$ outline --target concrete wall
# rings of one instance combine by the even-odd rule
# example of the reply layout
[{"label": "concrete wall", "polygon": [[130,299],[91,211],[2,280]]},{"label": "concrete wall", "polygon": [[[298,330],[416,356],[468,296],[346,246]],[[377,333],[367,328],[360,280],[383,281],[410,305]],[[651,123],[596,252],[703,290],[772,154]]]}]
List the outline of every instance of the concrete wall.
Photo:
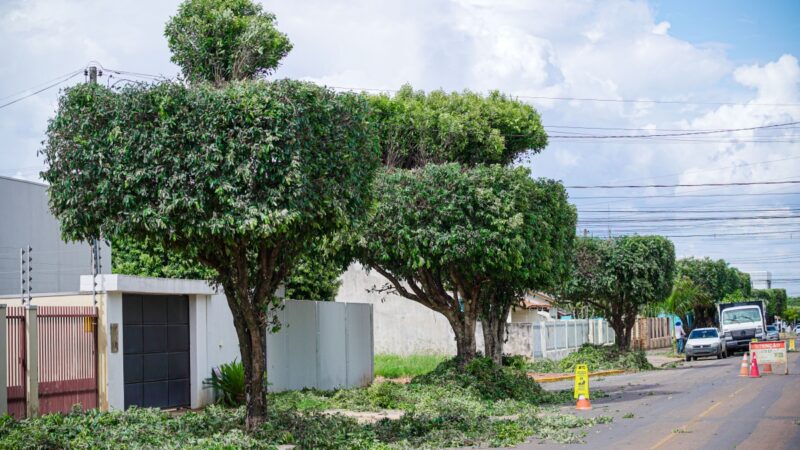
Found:
[{"label": "concrete wall", "polygon": [[380,288],[389,281],[374,271],[367,273],[359,264],[352,264],[342,276],[342,283],[336,298],[336,302],[353,303],[364,303],[373,305],[373,316],[375,353],[386,353],[403,355],[416,354],[430,354],[455,355],[456,351],[455,337],[449,324],[443,315],[417,303],[394,294],[367,292],[374,287]]},{"label": "concrete wall", "polygon": [[[58,221],[48,210],[47,185],[0,176],[0,295],[20,294],[20,247],[33,247],[33,293],[78,292],[78,275],[92,273],[90,245],[86,244],[62,242]],[[103,272],[111,273],[111,252],[109,247],[102,244],[102,258]]]},{"label": "concrete wall", "polygon": [[367,386],[372,382],[374,371],[372,324],[372,305],[360,304],[289,300],[285,302],[284,308],[276,313],[282,326],[278,333],[267,335],[267,357],[269,390],[276,392],[308,388],[330,390],[346,387]]}]

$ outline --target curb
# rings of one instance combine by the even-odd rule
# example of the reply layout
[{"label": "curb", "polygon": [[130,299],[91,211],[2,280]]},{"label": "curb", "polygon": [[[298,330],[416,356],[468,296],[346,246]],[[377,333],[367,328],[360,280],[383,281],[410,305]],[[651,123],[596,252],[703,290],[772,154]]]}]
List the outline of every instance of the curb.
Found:
[{"label": "curb", "polygon": [[[528,376],[537,382],[542,383],[554,382],[572,379],[574,379],[574,375],[567,375],[545,376],[536,376],[531,373],[528,373]],[[589,378],[594,377],[612,375],[616,375],[625,373],[624,370],[617,369],[615,370],[610,370],[600,371],[589,373]]]}]

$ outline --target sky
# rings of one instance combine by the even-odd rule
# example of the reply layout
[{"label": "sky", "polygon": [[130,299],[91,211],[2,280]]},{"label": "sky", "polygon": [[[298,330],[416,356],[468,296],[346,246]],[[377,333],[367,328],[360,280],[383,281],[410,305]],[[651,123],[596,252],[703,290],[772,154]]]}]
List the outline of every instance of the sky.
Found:
[{"label": "sky", "polygon": [[[279,29],[288,35],[295,47],[272,77],[309,80],[336,88],[394,90],[407,83],[418,89],[484,92],[495,89],[535,105],[551,138],[546,150],[522,161],[535,176],[562,180],[566,186],[646,185],[682,185],[665,187],[621,188],[569,188],[571,201],[578,207],[580,232],[600,236],[636,233],[670,235],[678,256],[722,258],[744,271],[771,271],[774,287],[785,287],[791,295],[800,295],[800,186],[786,182],[800,181],[800,123],[800,83],[800,1],[697,1],[677,0],[643,1],[417,0],[403,1],[265,0],[262,5],[277,16]],[[167,0],[0,0],[0,151],[0,175],[36,180],[43,163],[36,150],[41,148],[48,119],[55,113],[59,89],[84,80],[83,70],[91,60],[106,68],[100,82],[109,85],[134,80],[153,80],[152,74],[174,79],[180,70],[172,64],[162,29],[179,2]],[[52,88],[3,106],[71,75],[75,76]],[[689,186],[685,184],[746,183],[784,183],[728,186]],[[731,132],[673,136],[677,133],[743,129]]]}]

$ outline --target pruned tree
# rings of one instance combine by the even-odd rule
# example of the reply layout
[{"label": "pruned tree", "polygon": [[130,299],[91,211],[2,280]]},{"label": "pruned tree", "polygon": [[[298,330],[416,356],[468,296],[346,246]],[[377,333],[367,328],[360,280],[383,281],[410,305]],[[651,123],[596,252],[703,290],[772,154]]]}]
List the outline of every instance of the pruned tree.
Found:
[{"label": "pruned tree", "polygon": [[469,91],[448,93],[440,90],[428,93],[416,91],[406,84],[394,96],[384,95],[371,96],[370,102],[374,121],[378,124],[378,132],[384,165],[390,168],[414,168],[426,165],[455,162],[468,166],[480,164],[496,164],[507,165],[516,160],[522,155],[531,155],[540,152],[547,144],[547,136],[541,123],[539,115],[533,107],[495,91],[486,96]]},{"label": "pruned tree", "polygon": [[210,82],[220,85],[233,80],[252,79],[273,71],[293,47],[286,35],[275,29],[275,15],[264,11],[260,5],[250,0],[185,0],[179,7],[178,12],[166,25],[165,32],[172,55],[172,61],[181,67],[185,79],[193,83]]},{"label": "pruned tree", "polygon": [[698,290],[697,294],[693,296],[691,304],[692,322],[693,328],[713,325],[716,312],[715,304],[719,302],[740,300],[749,297],[751,293],[750,276],[731,266],[723,259],[713,260],[709,258],[696,259],[691,257],[677,260],[676,271],[677,277],[689,279]]},{"label": "pruned tree", "polygon": [[575,211],[567,204],[564,188],[558,183],[546,180],[534,181],[525,168],[510,169],[495,165],[468,168],[454,164],[428,165],[419,169],[387,171],[376,180],[376,210],[360,226],[357,240],[353,242],[355,256],[366,268],[375,270],[390,281],[379,290],[394,292],[442,314],[448,321],[455,333],[458,360],[463,364],[474,358],[477,349],[475,340],[476,324],[484,302],[508,300],[493,295],[491,290],[502,285],[516,290],[526,284],[532,288],[549,281],[561,269],[563,256],[574,234]]},{"label": "pruned tree", "polygon": [[602,313],[616,333],[617,345],[622,348],[629,348],[631,341],[631,334],[637,315],[643,306],[661,302],[671,294],[675,270],[675,257],[673,243],[662,236],[623,236],[609,239],[601,239],[584,237],[578,238],[575,249],[576,262],[573,275],[564,292],[566,301],[589,304],[597,311]]},{"label": "pruned tree", "polygon": [[[43,178],[50,183],[50,208],[60,221],[64,237],[77,240],[120,236],[194,257],[215,272],[214,280],[223,287],[233,316],[246,377],[248,428],[257,427],[266,417],[265,333],[276,326],[269,309],[278,302],[273,294],[292,269],[299,255],[321,237],[343,228],[369,208],[369,190],[380,158],[365,99],[361,95],[339,93],[307,83],[288,81],[267,82],[250,79],[273,67],[270,59],[234,67],[240,60],[202,47],[196,55],[183,48],[177,58],[192,84],[169,83],[129,86],[117,91],[94,85],[83,85],[67,90],[60,100],[57,114],[48,127]],[[222,38],[213,25],[220,23],[246,23],[262,20],[260,9],[244,0],[190,0],[182,5],[178,18],[188,20],[184,27],[168,27],[167,34],[172,38],[181,33],[205,33],[206,38],[229,40],[249,46],[251,27],[231,26]],[[211,69],[196,69],[205,57],[212,63]]]}]

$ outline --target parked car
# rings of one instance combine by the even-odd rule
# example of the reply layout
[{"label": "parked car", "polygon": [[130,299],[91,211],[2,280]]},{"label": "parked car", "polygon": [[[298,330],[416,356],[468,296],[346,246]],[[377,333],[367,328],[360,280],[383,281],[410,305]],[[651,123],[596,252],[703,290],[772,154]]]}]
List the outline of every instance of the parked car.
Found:
[{"label": "parked car", "polygon": [[716,328],[699,328],[692,331],[689,335],[684,349],[686,361],[695,360],[699,357],[715,356],[719,359],[728,356],[727,349],[724,343],[724,339]]},{"label": "parked car", "polygon": [[778,329],[777,326],[773,325],[768,325],[766,329],[767,331],[766,336],[766,340],[769,341],[776,341],[780,340],[780,334]]},{"label": "parked car", "polygon": [[800,334],[800,325],[799,325],[795,327],[794,332],[796,334]]}]

